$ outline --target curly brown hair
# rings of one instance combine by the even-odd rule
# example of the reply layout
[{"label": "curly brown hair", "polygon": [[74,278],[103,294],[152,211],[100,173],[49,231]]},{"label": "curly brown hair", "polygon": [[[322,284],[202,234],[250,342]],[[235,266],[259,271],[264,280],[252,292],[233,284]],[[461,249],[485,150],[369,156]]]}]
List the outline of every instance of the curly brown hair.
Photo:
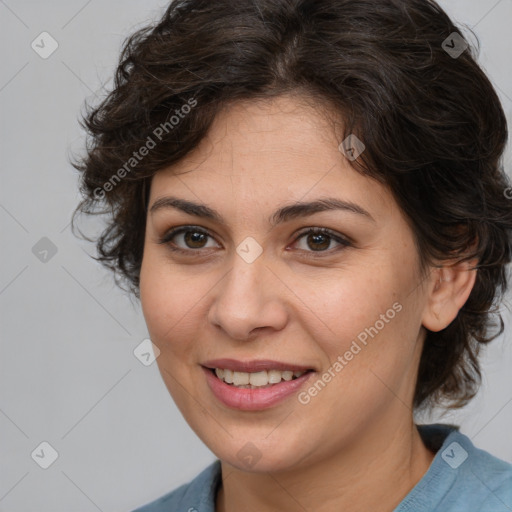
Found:
[{"label": "curly brown hair", "polygon": [[97,245],[97,259],[114,272],[116,283],[139,298],[139,277],[143,252],[149,186],[154,173],[183,159],[204,138],[217,113],[228,103],[244,99],[262,99],[295,92],[319,102],[327,102],[343,116],[345,135],[355,133],[367,148],[353,168],[388,185],[411,225],[423,268],[435,261],[478,259],[477,276],[471,294],[454,321],[440,332],[427,331],[414,396],[414,408],[441,403],[453,408],[463,406],[476,394],[481,378],[478,360],[479,348],[503,332],[503,319],[494,309],[507,287],[506,265],[511,255],[512,204],[504,193],[510,183],[500,163],[508,135],[505,116],[496,92],[475,59],[479,43],[469,46],[448,16],[433,0],[215,0],[174,0],[158,22],[135,32],[124,43],[112,90],[97,108],[89,107],[81,122],[89,134],[86,155],[72,163],[81,173],[82,201],[73,213],[104,214],[107,220],[105,230],[94,239],[79,234]]}]

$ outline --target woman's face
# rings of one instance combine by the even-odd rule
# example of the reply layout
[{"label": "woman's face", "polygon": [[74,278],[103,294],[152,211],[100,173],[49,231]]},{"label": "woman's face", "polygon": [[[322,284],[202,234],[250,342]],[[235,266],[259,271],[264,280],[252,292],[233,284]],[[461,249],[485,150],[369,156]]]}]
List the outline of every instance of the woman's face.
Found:
[{"label": "woman's face", "polygon": [[[208,135],[195,151],[171,168],[159,171],[152,180],[140,285],[142,307],[152,341],[161,352],[157,360],[164,381],[181,412],[194,431],[219,458],[235,467],[257,471],[283,470],[317,462],[374,435],[384,436],[411,422],[411,404],[423,337],[422,320],[428,302],[426,280],[422,280],[412,232],[387,187],[354,171],[338,147],[340,142],[319,109],[314,109],[287,95],[271,101],[235,103],[218,115]],[[218,379],[208,367],[213,366],[239,373],[224,372],[224,378],[240,383],[253,382],[259,389],[239,388]],[[306,202],[339,201],[336,208],[305,207]],[[195,210],[170,205],[170,197],[196,204]],[[289,371],[312,370],[291,381],[281,380],[290,378]],[[270,377],[282,382],[262,389]],[[324,228],[328,233],[307,234],[308,230]],[[171,237],[170,231],[177,227],[188,229]]]}]

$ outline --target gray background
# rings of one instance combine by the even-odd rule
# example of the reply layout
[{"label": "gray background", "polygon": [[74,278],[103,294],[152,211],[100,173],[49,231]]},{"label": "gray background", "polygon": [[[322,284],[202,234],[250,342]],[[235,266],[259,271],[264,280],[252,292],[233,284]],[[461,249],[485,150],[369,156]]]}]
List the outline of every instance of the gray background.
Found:
[{"label": "gray background", "polygon": [[[92,101],[103,84],[108,87],[122,41],[132,31],[158,16],[166,5],[166,1],[30,1],[0,0],[0,23],[2,66],[0,71],[1,147],[2,184],[0,192],[1,259],[0,272],[1,342],[0,375],[0,512],[38,511],[49,512],[129,511],[191,479],[215,458],[183,421],[167,392],[155,364],[145,367],[132,352],[147,335],[140,307],[114,286],[111,276],[87,255],[93,253],[93,246],[72,236],[69,227],[70,216],[78,201],[77,175],[68,160],[72,152],[81,151],[84,136],[76,121],[86,99]],[[484,380],[480,393],[466,410],[422,420],[457,422],[476,445],[512,462],[512,353],[510,312],[502,307],[506,328],[505,336],[492,343],[483,360]],[[440,2],[456,20],[474,28],[482,43],[480,60],[496,85],[510,123],[512,118],[511,32],[512,0],[447,0]],[[45,471],[30,456],[43,440],[49,442],[59,453],[57,460]],[[42,59],[31,47],[31,42],[45,30],[60,44],[48,59]],[[44,236],[51,240],[58,252],[43,262],[31,250]],[[510,146],[505,163],[510,173]]]}]

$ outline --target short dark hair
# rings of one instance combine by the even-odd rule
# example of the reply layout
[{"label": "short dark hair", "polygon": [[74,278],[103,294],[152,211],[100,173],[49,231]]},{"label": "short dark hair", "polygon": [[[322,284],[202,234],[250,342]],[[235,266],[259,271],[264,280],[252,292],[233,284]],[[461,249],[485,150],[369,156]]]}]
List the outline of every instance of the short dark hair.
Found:
[{"label": "short dark hair", "polygon": [[174,0],[157,23],[136,31],[124,44],[112,89],[97,108],[89,107],[81,123],[88,132],[87,154],[72,163],[81,173],[82,200],[74,213],[107,214],[106,229],[95,239],[99,260],[114,272],[116,282],[139,298],[139,277],[143,252],[149,185],[155,172],[180,160],[203,140],[215,117],[225,105],[240,100],[254,100],[292,94],[330,104],[344,119],[344,136],[353,133],[363,140],[367,150],[353,163],[355,169],[389,186],[413,230],[423,270],[429,262],[478,259],[476,282],[467,301],[451,324],[439,332],[427,331],[414,396],[414,408],[443,402],[450,407],[462,407],[476,394],[481,378],[477,355],[481,346],[503,333],[503,320],[495,308],[507,286],[506,264],[511,260],[512,205],[505,192],[510,184],[500,162],[508,136],[505,116],[494,88],[476,61],[478,42],[467,47],[460,31],[441,8],[432,0],[247,0]]}]

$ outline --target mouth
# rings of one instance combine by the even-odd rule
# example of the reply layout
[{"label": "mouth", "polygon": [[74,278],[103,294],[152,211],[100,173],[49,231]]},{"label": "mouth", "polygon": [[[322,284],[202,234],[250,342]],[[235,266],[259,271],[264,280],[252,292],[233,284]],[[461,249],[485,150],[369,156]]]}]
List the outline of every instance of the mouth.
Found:
[{"label": "mouth", "polygon": [[315,372],[312,368],[283,363],[268,361],[254,361],[246,363],[233,360],[224,359],[207,362],[201,366],[208,384],[213,394],[223,405],[240,410],[251,411],[266,409],[280,403],[286,398],[298,391]]},{"label": "mouth", "polygon": [[312,370],[299,371],[287,370],[278,370],[272,369],[253,372],[235,371],[223,368],[206,368],[221,381],[230,386],[240,389],[265,389],[281,383],[296,380],[306,373],[314,371]]}]

